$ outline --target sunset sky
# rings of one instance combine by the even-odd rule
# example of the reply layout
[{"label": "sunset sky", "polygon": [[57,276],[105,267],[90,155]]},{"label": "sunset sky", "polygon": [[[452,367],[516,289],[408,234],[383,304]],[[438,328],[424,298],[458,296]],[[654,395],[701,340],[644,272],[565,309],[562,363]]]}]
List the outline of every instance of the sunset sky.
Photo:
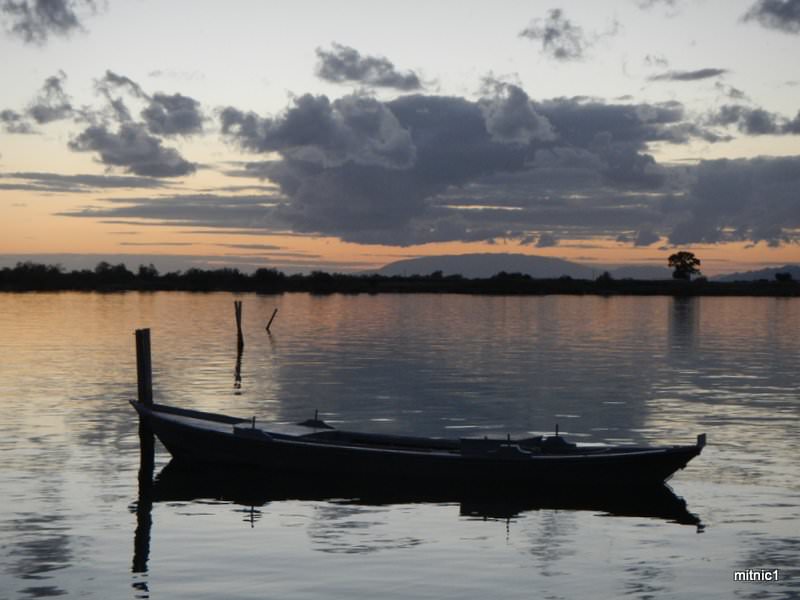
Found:
[{"label": "sunset sky", "polygon": [[682,248],[698,254],[708,275],[800,262],[800,0],[408,1],[403,3],[365,2],[154,0],[0,0],[0,267],[28,259],[90,268],[101,260],[156,264],[162,271],[199,266],[276,267],[283,270],[354,271],[420,255],[501,252],[560,257],[598,267],[623,264],[666,265],[666,256]]}]

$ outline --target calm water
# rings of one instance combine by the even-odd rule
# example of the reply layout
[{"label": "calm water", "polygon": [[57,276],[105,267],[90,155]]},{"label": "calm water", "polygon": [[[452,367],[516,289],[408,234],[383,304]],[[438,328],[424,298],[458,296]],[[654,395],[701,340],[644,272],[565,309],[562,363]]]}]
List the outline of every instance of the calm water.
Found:
[{"label": "calm water", "polygon": [[[800,427],[800,300],[559,297],[507,298],[445,296],[275,296],[159,293],[0,295],[0,599],[65,596],[99,598],[459,598],[800,598]],[[326,420],[361,429],[450,436],[523,434],[551,431],[556,422],[574,441],[622,443],[693,443],[696,433],[707,432],[710,446],[670,483],[705,527],[682,525],[663,518],[613,516],[598,510],[541,509],[522,512],[508,520],[466,516],[457,503],[358,504],[347,500],[277,500],[253,507],[202,497],[156,501],[144,517],[152,517],[146,566],[135,552],[139,463],[137,425],[127,401],[135,396],[134,328],[151,326],[156,401],[265,419],[302,420],[318,409]],[[239,386],[235,384],[236,346],[232,299],[244,300],[245,345]],[[781,569],[778,583],[734,583],[734,569]],[[168,464],[169,454],[157,446],[156,472]],[[269,336],[263,327],[275,307],[280,310]]]}]

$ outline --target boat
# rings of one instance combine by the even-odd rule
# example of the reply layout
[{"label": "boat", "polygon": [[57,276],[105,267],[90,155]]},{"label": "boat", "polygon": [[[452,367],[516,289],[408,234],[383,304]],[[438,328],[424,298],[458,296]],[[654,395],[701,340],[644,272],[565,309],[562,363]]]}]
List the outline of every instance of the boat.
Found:
[{"label": "boat", "polygon": [[259,470],[279,475],[305,478],[316,486],[328,482],[359,482],[382,488],[408,485],[412,482],[429,483],[463,489],[500,485],[510,493],[514,490],[624,489],[662,484],[701,452],[706,442],[705,433],[698,436],[695,444],[653,447],[579,445],[569,442],[561,435],[498,439],[480,438],[445,439],[357,432],[337,429],[317,417],[296,424],[262,423],[253,418],[242,418],[164,405],[130,401],[139,414],[142,425],[149,428],[178,462],[186,464],[206,464]]}]

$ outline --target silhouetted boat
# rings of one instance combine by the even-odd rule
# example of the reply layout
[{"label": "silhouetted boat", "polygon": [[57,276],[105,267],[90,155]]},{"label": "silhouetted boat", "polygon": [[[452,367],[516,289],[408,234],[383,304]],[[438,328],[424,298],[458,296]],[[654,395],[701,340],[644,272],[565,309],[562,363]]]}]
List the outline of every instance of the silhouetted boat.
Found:
[{"label": "silhouetted boat", "polygon": [[326,480],[363,482],[377,486],[392,480],[406,486],[412,482],[432,482],[471,487],[496,484],[528,490],[604,489],[610,486],[650,486],[664,482],[701,452],[705,442],[705,434],[698,436],[696,444],[687,446],[645,447],[593,447],[572,445],[559,435],[521,439],[443,439],[363,433],[338,430],[315,418],[298,424],[257,423],[254,419],[246,419],[155,404],[151,406],[132,402],[142,419],[176,459],[182,462],[196,462],[248,467],[306,478],[311,482]]}]

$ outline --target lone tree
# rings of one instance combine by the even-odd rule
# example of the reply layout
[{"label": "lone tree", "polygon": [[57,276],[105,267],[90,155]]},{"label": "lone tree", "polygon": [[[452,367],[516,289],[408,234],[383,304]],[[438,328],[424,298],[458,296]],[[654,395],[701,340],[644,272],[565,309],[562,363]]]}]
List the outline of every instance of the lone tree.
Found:
[{"label": "lone tree", "polygon": [[702,263],[692,252],[684,251],[680,251],[669,256],[668,261],[668,266],[673,269],[673,279],[690,280],[692,275],[700,275],[699,265]]}]

